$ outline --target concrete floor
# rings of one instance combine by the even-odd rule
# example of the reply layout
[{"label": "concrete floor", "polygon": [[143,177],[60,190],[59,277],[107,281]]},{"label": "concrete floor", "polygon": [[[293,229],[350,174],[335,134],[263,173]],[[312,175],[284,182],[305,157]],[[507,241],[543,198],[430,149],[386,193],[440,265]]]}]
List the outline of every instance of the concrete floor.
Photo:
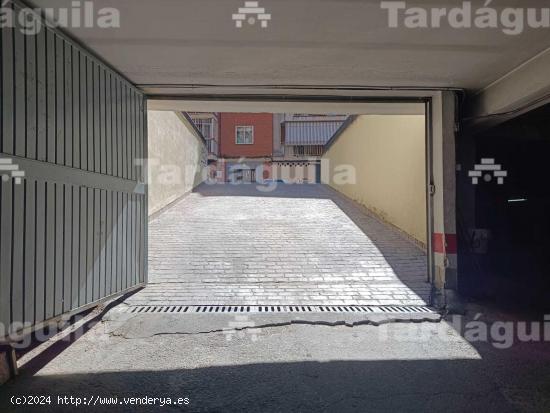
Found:
[{"label": "concrete floor", "polygon": [[[102,403],[97,397],[117,397],[115,406],[89,408],[99,411],[157,411],[158,406],[126,406],[123,397],[152,397],[189,398],[188,406],[166,406],[161,411],[216,412],[419,412],[435,411],[458,412],[550,412],[550,347],[547,343],[518,343],[508,350],[498,350],[489,343],[468,343],[449,322],[435,317],[397,322],[383,317],[339,315],[307,316],[255,315],[247,320],[247,329],[231,315],[147,314],[129,314],[124,303],[95,316],[87,327],[72,333],[72,339],[52,342],[46,351],[25,361],[19,378],[0,388],[0,411],[5,412],[30,411],[10,405],[10,398],[15,395],[51,395],[55,403],[36,410],[45,412],[74,411],[74,406],[57,406],[57,396],[71,396]],[[486,313],[480,320],[510,320],[506,314],[491,314],[485,308],[469,309],[468,321],[478,312]],[[338,325],[345,320],[349,325]]]},{"label": "concrete floor", "polygon": [[281,183],[271,192],[260,191],[255,184],[232,185],[228,184],[203,185],[151,222],[149,232],[149,282],[148,287],[127,302],[134,305],[290,305],[294,304],[327,305],[423,305],[429,302],[431,289],[427,281],[426,254],[398,231],[367,214],[364,208],[324,185],[286,185]]}]

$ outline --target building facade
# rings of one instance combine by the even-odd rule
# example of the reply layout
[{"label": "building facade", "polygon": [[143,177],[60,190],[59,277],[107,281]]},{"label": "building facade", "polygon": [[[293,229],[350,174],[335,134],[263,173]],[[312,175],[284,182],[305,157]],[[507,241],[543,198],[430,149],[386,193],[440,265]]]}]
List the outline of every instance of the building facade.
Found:
[{"label": "building facade", "polygon": [[[343,115],[244,113],[189,113],[190,116],[207,141],[209,150],[209,164],[212,172],[210,176],[218,181],[225,182],[235,181],[252,182],[268,179],[294,183],[312,183],[320,181],[320,160],[326,144],[348,117]],[[258,172],[262,173],[261,177],[257,176]]]},{"label": "building facade", "polygon": [[[266,113],[221,113],[220,118],[220,144],[216,175],[219,180],[233,182],[255,182],[259,179],[270,178],[270,167],[273,154],[273,115]],[[262,177],[257,176],[258,171],[262,171]]]},{"label": "building facade", "polygon": [[274,179],[282,180],[286,182],[305,183],[320,182],[320,160],[326,144],[346,120],[347,116],[338,114],[330,115],[302,114],[282,114],[277,117],[279,122],[277,126],[280,130],[280,142],[279,149],[273,158],[272,171]]},{"label": "building facade", "polygon": [[273,115],[265,113],[222,113],[220,116],[220,157],[227,159],[252,158],[258,159],[267,158],[271,158],[273,153]]}]

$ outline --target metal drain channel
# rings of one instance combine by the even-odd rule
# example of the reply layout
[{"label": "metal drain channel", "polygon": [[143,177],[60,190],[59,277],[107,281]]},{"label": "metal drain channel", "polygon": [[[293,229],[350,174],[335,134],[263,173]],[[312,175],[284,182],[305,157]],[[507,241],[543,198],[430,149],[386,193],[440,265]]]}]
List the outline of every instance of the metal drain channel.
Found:
[{"label": "metal drain channel", "polygon": [[241,306],[233,305],[224,306],[222,305],[164,306],[155,305],[127,306],[126,311],[132,313],[214,313],[222,314],[235,313],[321,313],[374,313],[403,314],[426,313],[437,313],[433,308],[426,306],[349,306],[337,305],[333,306],[303,305],[256,305],[252,306],[246,305]]}]

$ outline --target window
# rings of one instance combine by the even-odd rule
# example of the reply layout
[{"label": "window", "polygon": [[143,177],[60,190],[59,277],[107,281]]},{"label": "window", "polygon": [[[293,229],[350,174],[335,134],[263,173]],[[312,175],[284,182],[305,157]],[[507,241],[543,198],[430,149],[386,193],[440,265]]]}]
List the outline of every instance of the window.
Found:
[{"label": "window", "polygon": [[253,126],[236,126],[236,144],[253,144],[253,133],[254,129]]}]

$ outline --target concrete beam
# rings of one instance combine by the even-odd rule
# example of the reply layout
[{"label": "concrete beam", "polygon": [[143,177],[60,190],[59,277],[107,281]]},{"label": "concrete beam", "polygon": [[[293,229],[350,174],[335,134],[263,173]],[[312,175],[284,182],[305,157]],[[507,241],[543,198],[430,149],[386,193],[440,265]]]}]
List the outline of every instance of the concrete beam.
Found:
[{"label": "concrete beam", "polygon": [[550,49],[546,49],[497,81],[486,87],[473,97],[465,109],[466,117],[465,126],[469,129],[474,130],[480,128],[493,126],[511,119],[550,102]]},{"label": "concrete beam", "polygon": [[319,102],[307,101],[304,97],[304,101],[285,101],[283,97],[280,101],[255,101],[252,96],[249,101],[221,101],[214,98],[210,100],[189,100],[167,99],[157,100],[153,98],[148,100],[148,109],[154,110],[190,112],[194,111],[205,112],[231,112],[254,113],[334,113],[390,115],[424,115],[425,107],[423,102],[414,103],[402,102],[354,102],[350,99],[337,102]]}]

